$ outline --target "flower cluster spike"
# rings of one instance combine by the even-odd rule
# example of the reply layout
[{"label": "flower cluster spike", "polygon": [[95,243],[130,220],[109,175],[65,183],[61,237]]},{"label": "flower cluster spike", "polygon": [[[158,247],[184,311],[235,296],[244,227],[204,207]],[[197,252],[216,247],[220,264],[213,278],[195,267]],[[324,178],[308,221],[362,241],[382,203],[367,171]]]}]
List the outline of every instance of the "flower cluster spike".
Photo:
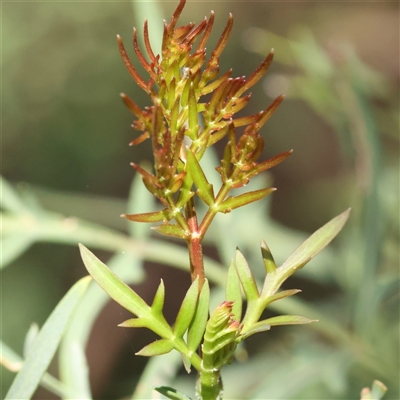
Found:
[{"label": "flower cluster spike", "polygon": [[[193,231],[182,210],[196,193],[210,208],[208,219],[197,234],[202,237],[212,218],[217,212],[228,212],[235,208],[268,195],[272,190],[250,194],[249,199],[243,196],[238,199],[226,198],[230,190],[247,184],[252,177],[276,165],[290,155],[290,150],[265,161],[257,162],[265,145],[259,131],[283,100],[283,96],[278,97],[268,108],[256,114],[238,118],[234,116],[247,105],[252,95],[246,93],[266,73],[273,59],[273,49],[250,77],[231,78],[232,69],[219,76],[219,60],[232,30],[233,18],[231,14],[211,56],[206,60],[206,47],[214,22],[214,12],[197,25],[192,23],[182,26],[176,25],[187,0],[180,1],[169,23],[164,22],[161,55],[155,55],[150,44],[147,20],[144,25],[144,37],[145,53],[139,47],[136,28],[133,31],[133,48],[137,58],[148,75],[146,79],[141,76],[130,60],[121,38],[117,36],[120,53],[129,72],[138,85],[149,95],[152,105],[142,110],[126,95],[122,94],[123,101],[136,117],[132,127],[142,133],[129,144],[136,145],[151,138],[154,157],[154,172],[148,172],[133,162],[132,165],[142,177],[146,187],[166,207],[160,212],[123,216],[133,221],[149,222],[164,221],[168,228],[157,228],[160,232],[187,239]],[[224,137],[228,138],[223,159],[217,169],[221,176],[222,186],[216,197],[201,168],[199,162],[206,150]],[[244,132],[237,140],[236,127],[243,127]],[[169,224],[174,218],[178,225]]]}]

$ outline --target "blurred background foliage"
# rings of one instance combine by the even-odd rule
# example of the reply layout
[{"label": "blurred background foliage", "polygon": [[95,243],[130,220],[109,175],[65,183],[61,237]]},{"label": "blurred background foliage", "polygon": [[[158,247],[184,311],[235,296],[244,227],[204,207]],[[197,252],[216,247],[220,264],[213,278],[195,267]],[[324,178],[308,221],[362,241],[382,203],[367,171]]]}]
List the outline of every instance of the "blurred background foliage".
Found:
[{"label": "blurred background foliage", "polygon": [[[236,20],[231,38],[221,60],[221,72],[233,67],[233,76],[249,75],[273,46],[276,59],[265,79],[255,88],[246,115],[260,111],[275,97],[284,92],[287,99],[263,130],[266,143],[265,157],[293,148],[295,153],[267,177],[279,189],[268,201],[219,217],[207,238],[207,267],[215,284],[215,299],[219,298],[226,267],[237,245],[245,253],[254,271],[261,270],[259,244],[263,237],[280,263],[307,235],[347,207],[353,207],[351,219],[339,238],[286,286],[304,289],[302,294],[271,311],[294,313],[321,320],[309,327],[283,327],[255,337],[238,354],[238,360],[225,370],[225,398],[358,399],[360,390],[378,378],[388,386],[387,399],[399,399],[399,36],[399,2],[390,2],[195,2],[189,1],[179,22],[199,21],[213,9],[217,17],[211,42],[215,44],[230,11]],[[186,268],[185,252],[175,241],[167,244],[155,235],[144,245],[150,226],[131,227],[118,217],[126,211],[151,211],[151,201],[137,183],[129,195],[133,173],[128,163],[151,160],[149,143],[131,149],[127,144],[136,136],[130,127],[132,117],[117,95],[123,91],[143,107],[149,102],[127,73],[118,54],[115,35],[119,33],[128,45],[134,25],[139,28],[148,17],[153,44],[157,43],[163,17],[168,20],[177,2],[25,2],[2,3],[2,176],[2,254],[2,288],[2,340],[21,355],[25,336],[32,321],[41,325],[62,296],[85,272],[76,246],[79,241],[96,250],[105,261],[115,252],[119,253],[109,263],[119,265],[122,273],[146,299],[151,297],[162,275],[166,284],[169,313],[172,319],[189,283],[189,275],[170,267]],[[146,361],[133,356],[150,338],[147,332],[124,330],[115,326],[128,317],[120,307],[95,294],[75,322],[87,331],[76,333],[83,344],[88,340],[87,353],[94,398],[117,398],[132,393]],[[179,389],[194,383],[179,372],[177,361],[169,360],[177,366],[166,373],[156,361],[149,363],[145,379],[163,376],[168,380],[178,380]],[[2,393],[9,387],[14,374],[2,368]],[[35,398],[52,398],[50,393],[40,388]],[[149,398],[145,392],[135,392],[134,398]],[[50,371],[57,376],[58,367],[55,362]],[[213,173],[212,158],[206,167]]]}]

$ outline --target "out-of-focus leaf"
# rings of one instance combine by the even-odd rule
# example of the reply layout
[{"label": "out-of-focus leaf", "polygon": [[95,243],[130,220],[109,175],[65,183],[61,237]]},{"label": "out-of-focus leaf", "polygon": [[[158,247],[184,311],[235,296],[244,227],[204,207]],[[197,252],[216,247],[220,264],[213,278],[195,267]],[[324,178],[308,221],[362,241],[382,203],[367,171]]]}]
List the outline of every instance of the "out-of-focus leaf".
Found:
[{"label": "out-of-focus leaf", "polygon": [[377,380],[375,380],[372,385],[372,389],[368,388],[369,387],[365,388],[361,391],[361,400],[380,400],[385,394],[387,390],[387,387],[381,382]]},{"label": "out-of-focus leaf", "polygon": [[154,388],[156,391],[162,394],[168,398],[174,400],[190,400],[192,399],[188,396],[170,387],[166,387],[165,386],[161,387],[158,387]]},{"label": "out-of-focus leaf", "polygon": [[7,180],[0,176],[0,184],[1,190],[0,203],[0,207],[5,210],[17,214],[26,213],[30,213],[28,206],[24,203],[18,193]]},{"label": "out-of-focus leaf", "polygon": [[34,239],[29,235],[25,235],[17,233],[11,233],[6,236],[2,237],[2,243],[0,263],[0,269],[4,268],[21,255],[34,243]]},{"label": "out-of-focus leaf", "polygon": [[86,289],[90,281],[90,277],[84,277],[73,286],[59,303],[49,317],[43,326],[35,342],[35,347],[31,349],[25,362],[21,370],[17,375],[12,384],[6,396],[6,399],[30,399],[39,384],[53,357],[71,315]]},{"label": "out-of-focus leaf", "polygon": [[36,340],[39,333],[39,327],[36,323],[32,323],[25,337],[23,351],[23,355],[25,359],[32,348],[34,345],[35,340]]},{"label": "out-of-focus leaf", "polygon": [[[0,364],[4,367],[10,371],[15,372],[20,371],[23,365],[24,360],[16,353],[2,341],[0,340],[1,355],[0,356]],[[45,372],[41,380],[40,385],[47,389],[48,391],[57,395],[61,397],[66,397],[68,393],[71,397],[72,397],[69,389],[58,380],[51,375],[49,373]]]},{"label": "out-of-focus leaf", "polygon": [[169,384],[178,372],[181,366],[181,356],[178,352],[174,351],[167,354],[155,357],[149,359],[143,372],[140,377],[139,381],[132,396],[132,400],[140,400],[153,398],[154,394],[153,389],[155,384]]}]

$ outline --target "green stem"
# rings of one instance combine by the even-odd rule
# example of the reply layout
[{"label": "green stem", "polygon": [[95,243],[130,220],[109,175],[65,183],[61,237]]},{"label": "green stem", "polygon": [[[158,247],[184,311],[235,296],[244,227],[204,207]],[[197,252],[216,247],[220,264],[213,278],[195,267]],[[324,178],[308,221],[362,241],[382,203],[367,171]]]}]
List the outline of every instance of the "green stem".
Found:
[{"label": "green stem", "polygon": [[196,391],[200,399],[205,400],[218,400],[222,399],[223,393],[223,388],[222,381],[220,375],[220,370],[215,371],[211,370],[203,370],[199,375]]}]

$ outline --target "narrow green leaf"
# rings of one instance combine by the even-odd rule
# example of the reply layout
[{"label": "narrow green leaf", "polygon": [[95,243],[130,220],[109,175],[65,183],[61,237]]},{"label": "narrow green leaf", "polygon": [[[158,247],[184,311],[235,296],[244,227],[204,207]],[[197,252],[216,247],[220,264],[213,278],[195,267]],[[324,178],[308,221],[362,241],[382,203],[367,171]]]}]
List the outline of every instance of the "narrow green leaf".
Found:
[{"label": "narrow green leaf", "polygon": [[333,240],[338,233],[340,232],[347,220],[351,209],[350,208],[333,219],[315,232],[292,253],[289,257],[278,269],[282,275],[286,278],[291,275],[297,270],[301,268]]},{"label": "narrow green leaf", "polygon": [[188,235],[188,233],[183,229],[177,225],[175,224],[165,224],[154,227],[151,229],[167,236],[170,236],[185,239]]},{"label": "narrow green leaf", "polygon": [[250,336],[251,336],[257,333],[264,332],[270,330],[271,326],[270,324],[265,321],[261,321],[252,325],[244,334],[239,336],[239,340],[242,341]]},{"label": "narrow green leaf", "polygon": [[87,269],[99,286],[113,299],[123,307],[135,315],[148,321],[147,327],[160,336],[164,338],[168,338],[172,336],[172,332],[170,327],[163,316],[154,317],[151,307],[146,304],[146,302],[117,276],[103,263],[92,253],[85,247],[79,243],[82,259]]},{"label": "narrow green leaf", "polygon": [[151,343],[143,348],[138,352],[137,351],[136,355],[149,357],[168,353],[174,349],[174,342],[168,339],[161,339]]},{"label": "narrow green leaf", "polygon": [[279,300],[280,299],[292,296],[302,291],[298,289],[292,289],[290,290],[286,290],[276,293],[273,295],[268,297],[268,301],[267,303],[268,305],[275,301]]},{"label": "narrow green leaf", "polygon": [[162,315],[163,305],[164,307],[165,292],[165,288],[162,278],[161,281],[159,285],[152,304],[151,308],[153,312],[153,315],[157,316],[158,315]]},{"label": "narrow green leaf", "polygon": [[196,157],[190,149],[187,152],[187,161],[186,159],[187,170],[191,177],[197,189],[197,194],[207,205],[211,207],[215,203],[214,196],[213,187],[208,181]]},{"label": "narrow green leaf", "polygon": [[198,298],[199,278],[197,277],[191,285],[186,294],[179,311],[174,325],[173,332],[176,337],[182,337],[188,328],[192,320],[196,310],[196,306]]},{"label": "narrow green leaf", "polygon": [[306,324],[314,322],[318,322],[318,320],[313,320],[305,317],[292,315],[280,315],[282,316],[273,317],[260,322],[269,324],[271,326],[287,325],[291,325]]},{"label": "narrow green leaf", "polygon": [[35,346],[30,351],[21,370],[15,378],[6,396],[6,399],[30,399],[40,382],[52,359],[71,316],[71,315],[86,289],[90,281],[90,277],[84,277],[73,286],[58,304],[41,329],[35,342]]},{"label": "narrow green leaf", "polygon": [[262,240],[261,247],[261,249],[263,261],[265,268],[267,274],[276,272],[277,267],[274,260],[274,259],[270,250],[268,246],[264,240]]},{"label": "narrow green leaf", "polygon": [[242,314],[242,303],[243,303],[239,277],[234,264],[232,260],[228,271],[225,296],[227,301],[233,301],[232,313],[235,320],[240,321]]},{"label": "narrow green leaf", "polygon": [[193,318],[188,331],[187,340],[188,347],[190,351],[196,351],[202,340],[205,330],[208,318],[209,311],[210,297],[210,291],[209,287],[208,280],[205,280],[198,301],[195,314]]},{"label": "narrow green leaf", "polygon": [[157,387],[153,389],[170,399],[175,400],[190,400],[192,399],[188,396],[182,393],[177,391],[177,390],[170,387],[166,387],[165,386],[161,387]]},{"label": "narrow green leaf", "polygon": [[242,194],[236,197],[229,196],[224,202],[217,206],[219,212],[227,213],[231,211],[236,208],[246,205],[259,200],[265,197],[277,189],[275,188],[267,188]]},{"label": "narrow green leaf", "polygon": [[238,250],[236,251],[235,264],[236,270],[242,286],[244,292],[248,301],[258,299],[259,295],[256,283],[253,276],[251,271],[242,253]]},{"label": "narrow green leaf", "polygon": [[123,282],[103,263],[91,252],[86,247],[81,244],[79,244],[81,255],[86,268],[92,277],[105,292],[113,299],[122,306],[135,315],[139,317],[146,317],[151,315],[151,309],[142,298],[127,285]]},{"label": "narrow green leaf", "polygon": [[144,328],[148,326],[149,322],[149,321],[144,318],[131,318],[119,324],[118,323],[118,327],[131,328]]},{"label": "narrow green leaf", "polygon": [[171,219],[166,209],[156,212],[143,213],[137,214],[122,214],[121,217],[125,218],[131,221],[138,222],[153,222],[168,221]]}]

